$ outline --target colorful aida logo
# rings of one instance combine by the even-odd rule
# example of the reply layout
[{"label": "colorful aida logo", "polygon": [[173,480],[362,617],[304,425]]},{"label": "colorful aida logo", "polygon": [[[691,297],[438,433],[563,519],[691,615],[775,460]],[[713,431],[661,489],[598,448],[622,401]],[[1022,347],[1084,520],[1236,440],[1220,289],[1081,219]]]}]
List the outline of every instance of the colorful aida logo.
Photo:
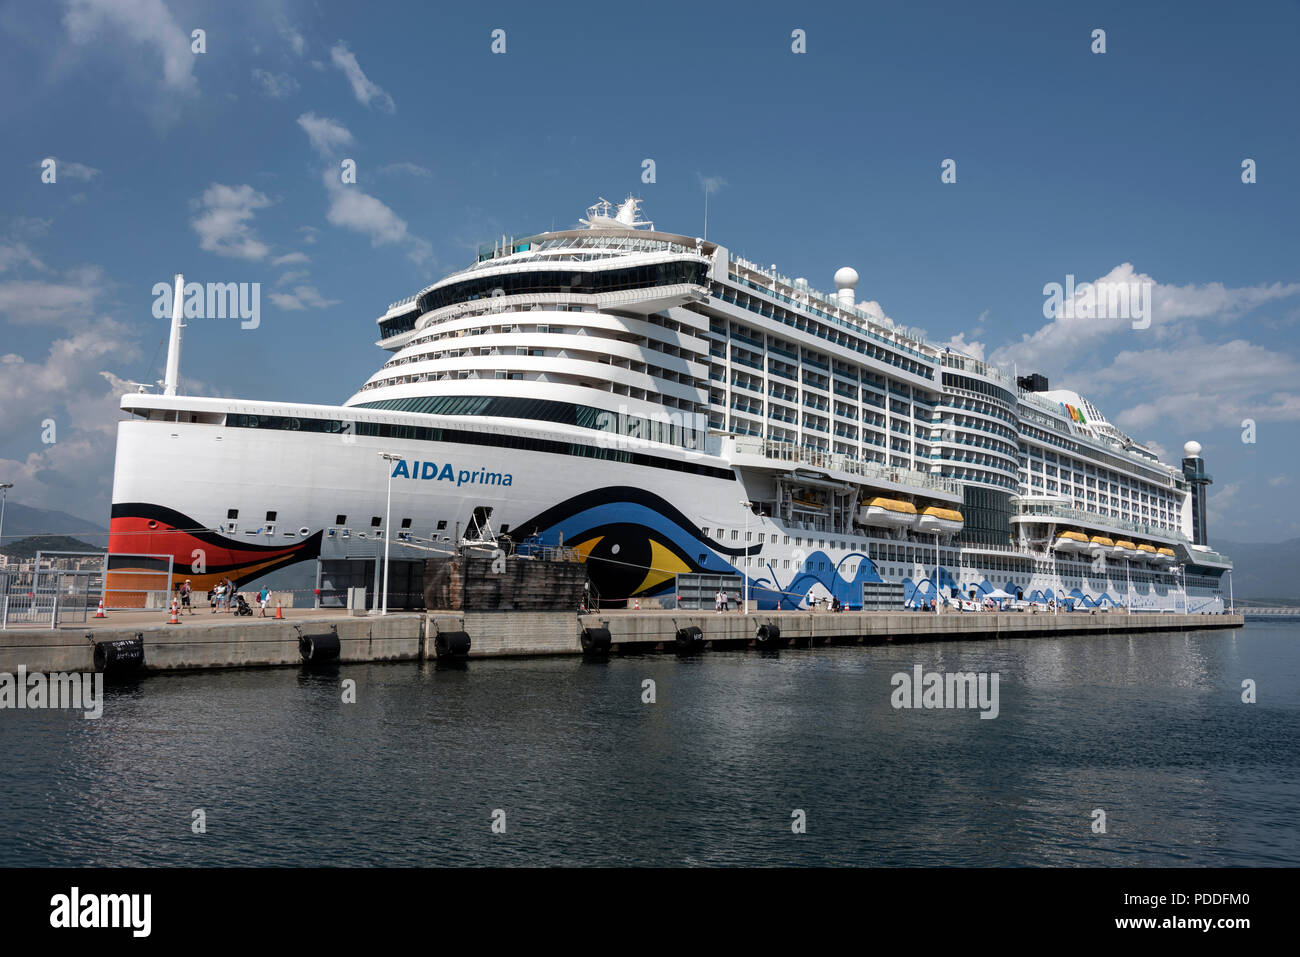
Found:
[{"label": "colorful aida logo", "polygon": [[1086,425],[1087,421],[1082,411],[1074,406],[1061,402],[1060,406],[1073,421],[1082,425]]}]

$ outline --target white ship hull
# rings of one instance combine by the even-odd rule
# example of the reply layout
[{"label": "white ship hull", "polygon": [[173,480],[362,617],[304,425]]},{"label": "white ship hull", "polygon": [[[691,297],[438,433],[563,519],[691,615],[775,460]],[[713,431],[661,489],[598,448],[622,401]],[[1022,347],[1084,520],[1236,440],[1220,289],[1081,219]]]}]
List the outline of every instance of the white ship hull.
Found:
[{"label": "white ship hull", "polygon": [[[429,441],[133,419],[119,424],[110,551],[121,553],[173,556],[176,578],[189,578],[199,592],[226,576],[243,585],[293,563],[377,553],[386,516],[392,515],[394,557],[416,558],[447,554],[477,508],[490,507],[492,528],[519,542],[528,536],[577,549],[604,600],[672,595],[678,572],[714,572],[748,574],[752,599],[759,608],[796,608],[834,596],[851,608],[860,604],[864,582],[902,582],[908,603],[1002,589],[1031,601],[1058,599],[1081,608],[1130,606],[1137,610],[1222,611],[1218,589],[1191,589],[1185,598],[1172,573],[1127,574],[1122,563],[1097,573],[1089,560],[943,545],[936,572],[934,545],[900,541],[867,527],[845,535],[787,525],[743,510],[744,488],[725,458],[663,448],[647,450],[659,462],[679,461],[711,472],[705,475],[581,456],[498,447],[475,442]],[[355,417],[355,408],[258,405],[263,413]],[[510,429],[498,435],[546,442],[576,437],[559,431]],[[466,422],[425,416],[431,424],[463,429]],[[175,400],[212,406],[220,400]],[[379,453],[400,457],[392,468]],[[386,506],[391,471],[392,501],[390,514]]]}]

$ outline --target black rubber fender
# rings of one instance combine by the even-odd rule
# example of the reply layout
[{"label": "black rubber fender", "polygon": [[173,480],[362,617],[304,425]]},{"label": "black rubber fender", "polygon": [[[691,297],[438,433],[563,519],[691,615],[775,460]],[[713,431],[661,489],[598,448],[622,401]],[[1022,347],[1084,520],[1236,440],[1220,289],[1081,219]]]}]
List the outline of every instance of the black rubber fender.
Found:
[{"label": "black rubber fender", "polygon": [[438,658],[451,657],[463,657],[469,654],[471,646],[470,636],[465,631],[439,631],[435,637],[434,646],[435,653]]},{"label": "black rubber fender", "polygon": [[138,632],[136,638],[98,642],[94,643],[94,667],[96,672],[114,676],[133,673],[143,669],[145,662],[143,634]]},{"label": "black rubber fender", "polygon": [[676,646],[679,651],[697,651],[703,649],[705,640],[701,628],[696,625],[677,629],[675,640]]},{"label": "black rubber fender", "polygon": [[337,634],[333,632],[301,635],[299,639],[299,648],[302,659],[305,663],[316,664],[337,661],[340,655],[340,640]]},{"label": "black rubber fender", "polygon": [[606,652],[611,648],[612,641],[609,629],[604,627],[587,627],[582,630],[581,642],[584,653],[601,653]]}]

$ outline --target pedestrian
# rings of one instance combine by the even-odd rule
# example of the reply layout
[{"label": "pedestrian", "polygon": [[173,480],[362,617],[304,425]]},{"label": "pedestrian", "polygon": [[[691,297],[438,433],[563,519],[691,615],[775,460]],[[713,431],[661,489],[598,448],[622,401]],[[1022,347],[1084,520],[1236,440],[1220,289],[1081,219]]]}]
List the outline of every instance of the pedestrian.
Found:
[{"label": "pedestrian", "polygon": [[266,609],[270,595],[269,588],[264,585],[261,589],[258,596],[261,617],[266,617]]},{"label": "pedestrian", "polygon": [[221,607],[225,588],[224,583],[219,581],[210,594],[211,596],[210,602],[211,614],[216,614]]},{"label": "pedestrian", "polygon": [[190,580],[186,580],[180,588],[182,611],[188,611],[190,615],[194,614],[192,606],[192,588]]}]

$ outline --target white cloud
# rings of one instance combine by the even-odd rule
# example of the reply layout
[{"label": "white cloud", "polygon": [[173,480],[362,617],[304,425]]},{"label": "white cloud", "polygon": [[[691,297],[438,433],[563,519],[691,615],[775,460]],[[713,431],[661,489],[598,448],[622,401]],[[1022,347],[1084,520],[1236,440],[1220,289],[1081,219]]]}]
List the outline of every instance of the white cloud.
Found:
[{"label": "white cloud", "polygon": [[381,174],[404,173],[420,177],[428,177],[432,175],[430,170],[415,163],[404,161],[383,166],[378,168],[377,172]]},{"label": "white cloud", "polygon": [[985,345],[977,341],[966,342],[964,333],[957,333],[946,342],[940,344],[962,353],[982,361],[985,357]]},{"label": "white cloud", "polygon": [[25,243],[4,241],[0,240],[0,274],[17,266],[28,265],[40,271],[48,271],[48,267],[35,255]]},{"label": "white cloud", "polygon": [[391,244],[405,244],[409,246],[408,257],[418,264],[426,264],[432,260],[432,247],[427,241],[410,233],[406,222],[384,203],[375,197],[363,192],[355,186],[341,184],[332,171],[327,171],[324,180],[331,201],[326,217],[331,224],[361,233],[370,239],[372,246]]},{"label": "white cloud", "polygon": [[[410,233],[406,222],[384,203],[353,184],[343,184],[336,170],[331,168],[324,171],[323,180],[330,201],[326,217],[331,224],[367,235],[373,246],[392,244],[408,245],[408,257],[418,264],[427,266],[432,260],[432,248],[430,242]],[[336,121],[307,113],[299,117],[298,124],[306,132],[313,147],[325,158],[331,159],[337,147],[353,142],[350,132]],[[315,241],[313,232],[306,241]]]},{"label": "white cloud", "polygon": [[287,74],[274,74],[255,67],[252,71],[252,78],[259,83],[263,91],[273,99],[282,99],[296,92],[299,88],[298,82],[291,76]]},{"label": "white cloud", "polygon": [[310,111],[299,116],[297,123],[306,132],[313,148],[324,157],[330,157],[340,148],[353,143],[353,137],[348,129],[335,120],[318,116]]},{"label": "white cloud", "polygon": [[349,51],[345,43],[341,41],[330,50],[332,63],[345,74],[352,88],[355,97],[359,103],[389,113],[395,113],[395,104],[391,96],[380,87],[367,78],[360,66],[354,54]]},{"label": "white cloud", "polygon": [[[1182,320],[1212,319],[1230,321],[1266,302],[1300,294],[1300,283],[1263,285],[1231,288],[1217,282],[1176,286],[1157,283],[1151,276],[1136,271],[1132,264],[1125,262],[1093,282],[1104,285],[1151,284],[1150,329],[1133,329],[1133,320],[1082,317],[1062,310],[1033,333],[1025,334],[1020,341],[993,351],[990,361],[1009,370],[1014,363],[1043,370],[1058,370],[1096,356],[1099,341],[1114,335],[1147,336],[1156,341],[1175,333],[1172,324]],[[1186,330],[1179,326],[1178,335],[1186,335]]]},{"label": "white cloud", "polygon": [[1293,484],[1293,477],[1286,475],[1278,475],[1269,478],[1267,481],[1268,487],[1279,488]]},{"label": "white cloud", "polygon": [[300,57],[304,54],[306,47],[306,41],[298,30],[281,17],[277,19],[277,29],[280,35],[289,45],[295,55]]},{"label": "white cloud", "polygon": [[105,281],[101,270],[94,266],[65,271],[60,281],[43,281],[11,280],[0,283],[0,315],[15,324],[72,323],[90,320],[96,297],[101,290]]},{"label": "white cloud", "polygon": [[295,283],[300,283],[304,280],[309,277],[310,273],[306,270],[297,270],[284,273],[276,282],[277,287]]},{"label": "white cloud", "polygon": [[[54,172],[56,177],[56,181],[71,179],[89,181],[100,174],[101,170],[78,162],[60,159],[56,157],[49,157],[55,160]],[[46,158],[43,158],[32,164],[34,168],[42,168],[42,164]]]},{"label": "white cloud", "polygon": [[301,226],[299,229],[303,236],[303,242],[306,244],[314,244],[317,240],[319,231],[316,227],[308,226]]},{"label": "white cloud", "polygon": [[291,293],[270,293],[269,297],[275,305],[284,310],[300,310],[308,308],[326,308],[338,304],[340,300],[325,300],[313,285],[302,284],[294,287]]},{"label": "white cloud", "polygon": [[1120,352],[1106,369],[1091,373],[1090,380],[1130,399],[1137,397],[1138,401],[1110,419],[1119,427],[1131,431],[1158,427],[1240,428],[1243,418],[1258,421],[1300,421],[1300,395],[1286,391],[1300,381],[1300,363],[1284,353],[1239,339],[1213,345],[1194,337],[1173,347]]},{"label": "white cloud", "polygon": [[192,205],[200,212],[190,223],[200,238],[200,247],[206,251],[233,258],[261,260],[269,254],[269,247],[257,238],[251,226],[254,210],[272,205],[269,199],[249,185],[231,186],[214,183]]},{"label": "white cloud", "polygon": [[696,176],[703,191],[707,194],[714,194],[727,185],[725,179],[720,176],[711,176],[707,177],[696,171]]},{"label": "white cloud", "polygon": [[[21,459],[0,460],[0,475],[15,483],[14,496],[29,505],[68,510],[94,519],[96,507],[106,515],[113,467],[116,424],[121,418],[118,403],[126,384],[104,366],[137,362],[141,356],[125,324],[103,318],[52,344],[46,359],[32,363],[15,354],[0,355],[0,395],[6,396],[6,415],[0,418],[0,442],[7,447],[29,449]],[[41,442],[43,419],[54,418],[57,439],[52,445]]]},{"label": "white cloud", "polygon": [[84,45],[96,44],[111,48],[112,39],[102,35],[106,28],[108,33],[121,32],[137,44],[152,48],[162,61],[164,88],[191,94],[198,89],[193,73],[195,56],[191,51],[191,40],[189,31],[180,27],[162,0],[70,0],[63,21],[72,42]]},{"label": "white cloud", "polygon": [[310,262],[310,257],[304,253],[295,251],[275,258],[270,261],[273,266],[277,266]]}]

